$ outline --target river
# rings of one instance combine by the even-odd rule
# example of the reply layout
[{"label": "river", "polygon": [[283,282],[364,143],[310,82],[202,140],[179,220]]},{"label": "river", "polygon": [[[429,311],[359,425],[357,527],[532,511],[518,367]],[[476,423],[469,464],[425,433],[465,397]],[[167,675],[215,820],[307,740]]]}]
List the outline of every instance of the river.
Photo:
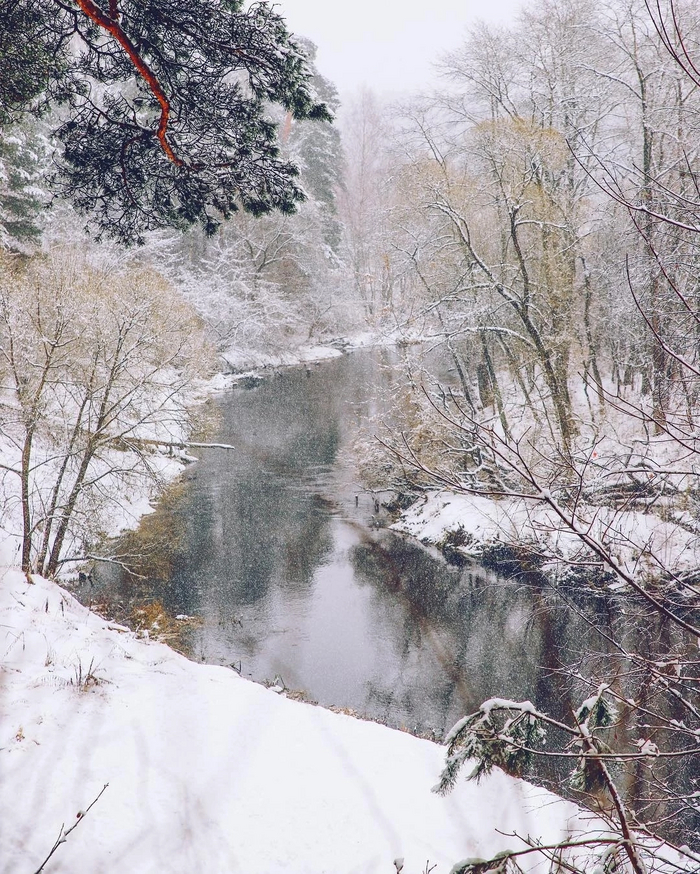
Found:
[{"label": "river", "polygon": [[[235,667],[244,676],[264,683],[281,679],[286,687],[324,705],[348,709],[394,726],[441,737],[453,722],[492,695],[529,699],[556,715],[567,712],[569,696],[557,669],[587,648],[601,646],[587,622],[592,617],[604,623],[611,608],[607,598],[589,600],[584,616],[573,615],[545,588],[523,580],[502,578],[478,566],[454,567],[436,551],[381,527],[387,520],[385,511],[376,512],[375,497],[359,484],[353,445],[359,433],[377,431],[403,381],[400,350],[362,350],[320,365],[282,370],[219,397],[220,427],[213,440],[232,444],[236,451],[202,450],[200,461],[188,469],[176,499],[159,508],[147,522],[166,531],[167,572],[137,585],[140,597],[159,597],[172,616],[186,614],[200,619],[187,636],[188,653],[198,660]],[[102,570],[100,579],[123,599],[133,597],[134,582]]]},{"label": "river", "polygon": [[[113,617],[139,619],[144,604],[152,604],[146,626],[161,608],[171,617],[163,631],[179,630],[170,641],[196,660],[229,667],[256,681],[287,688],[288,693],[429,737],[442,738],[451,725],[492,696],[526,700],[566,722],[592,688],[572,675],[617,677],[624,696],[649,695],[650,674],[633,670],[615,651],[615,638],[631,651],[685,654],[689,645],[666,620],[626,595],[551,586],[534,575],[503,577],[474,563],[455,567],[436,550],[387,529],[388,513],[375,505],[378,496],[362,488],[357,472],[369,444],[357,448],[357,438],[381,431],[396,399],[404,396],[406,350],[378,349],[359,351],[316,366],[286,369],[246,381],[216,399],[220,425],[211,440],[234,445],[235,450],[206,449],[133,534],[121,541],[122,552],[141,555],[142,579],[101,564],[77,594]],[[656,778],[669,780],[682,798],[696,784],[698,757],[655,764]],[[569,759],[546,758],[538,762],[537,775],[568,795]],[[621,707],[618,730],[629,739],[650,736],[643,711]],[[629,803],[645,805],[645,764],[629,766],[623,782]],[[696,825],[695,815],[688,812],[667,827],[685,841]],[[674,696],[659,706],[670,719],[684,718]],[[550,750],[569,739],[550,735]],[[444,367],[439,377],[443,384],[455,378]]]}]

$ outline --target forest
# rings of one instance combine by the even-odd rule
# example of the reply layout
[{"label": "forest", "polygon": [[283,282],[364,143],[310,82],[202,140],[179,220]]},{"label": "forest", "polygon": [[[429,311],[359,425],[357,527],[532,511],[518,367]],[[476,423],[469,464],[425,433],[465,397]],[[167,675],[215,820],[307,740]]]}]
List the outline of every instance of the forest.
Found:
[{"label": "forest", "polygon": [[369,420],[349,451],[363,489],[399,529],[433,544],[458,561],[477,561],[523,583],[555,591],[567,611],[590,624],[580,597],[603,601],[614,620],[597,628],[601,647],[556,668],[567,689],[566,705],[553,715],[526,701],[493,696],[450,731],[437,793],[449,794],[460,777],[479,781],[495,769],[560,789],[605,824],[595,835],[548,841],[525,835],[522,848],[454,866],[454,874],[524,871],[536,855],[545,871],[699,871],[700,763],[700,441],[700,9],[689,0],[549,0],[525,5],[511,25],[473,25],[458,48],[435,59],[438,86],[390,102],[366,87],[342,104],[334,85],[317,69],[314,43],[289,33],[274,6],[205,0],[194,4],[0,1],[0,479],[5,563],[53,579],[95,560],[126,515],[136,525],[138,497],[155,500],[190,446],[210,438],[199,411],[214,373],[237,374],[299,362],[309,347],[393,346],[402,351],[390,408]]}]

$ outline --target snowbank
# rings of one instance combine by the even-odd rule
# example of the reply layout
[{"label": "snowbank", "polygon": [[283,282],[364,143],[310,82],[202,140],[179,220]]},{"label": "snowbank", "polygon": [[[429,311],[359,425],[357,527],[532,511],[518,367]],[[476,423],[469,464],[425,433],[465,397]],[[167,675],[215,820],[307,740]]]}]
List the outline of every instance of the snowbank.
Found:
[{"label": "snowbank", "polygon": [[221,356],[227,368],[236,373],[243,371],[256,370],[264,368],[276,368],[301,364],[319,362],[342,356],[343,352],[339,349],[333,346],[314,345],[301,347],[292,351],[282,351],[275,353],[270,353],[246,351],[233,347],[223,352]]},{"label": "snowbank", "polygon": [[[539,569],[559,575],[575,573],[575,563],[590,561],[590,556],[584,553],[580,539],[573,533],[565,530],[551,508],[544,503],[514,498],[493,499],[488,497],[455,493],[448,490],[431,492],[415,502],[391,527],[427,543],[448,546],[452,549],[472,558],[484,558],[492,547],[499,544],[529,549],[535,561],[539,554],[551,557]],[[623,511],[605,507],[581,507],[579,511],[585,523],[580,526],[589,530],[593,537],[605,542],[619,565],[642,581],[657,579],[665,567],[679,574],[696,569],[700,561],[700,540],[696,534],[677,523],[663,519],[657,514],[631,510]]]},{"label": "snowbank", "polygon": [[518,842],[495,831],[559,840],[586,826],[574,806],[528,784],[496,772],[478,785],[462,781],[446,799],[431,793],[443,763],[444,747],[409,735],[287,699],[239,677],[230,669],[194,664],[161,644],[147,641],[92,614],[58,586],[37,577],[30,584],[20,572],[6,568],[0,581],[0,777],[0,872],[34,871],[43,861],[64,822],[67,829],[108,782],[105,793],[46,866],[52,874],[243,872],[250,874],[337,872],[394,872],[393,858],[405,857],[404,874],[420,874],[429,858],[436,874],[446,874],[454,862],[464,857],[487,856]]},{"label": "snowbank", "polygon": [[[413,335],[397,330],[382,332],[367,330],[344,337],[340,337],[326,343],[308,344],[292,349],[269,352],[232,346],[220,355],[225,365],[235,377],[252,375],[262,369],[295,366],[302,364],[320,363],[342,356],[345,352],[375,346],[390,346],[401,344],[421,342],[418,334]],[[231,387],[230,374],[224,374],[220,387]]]}]

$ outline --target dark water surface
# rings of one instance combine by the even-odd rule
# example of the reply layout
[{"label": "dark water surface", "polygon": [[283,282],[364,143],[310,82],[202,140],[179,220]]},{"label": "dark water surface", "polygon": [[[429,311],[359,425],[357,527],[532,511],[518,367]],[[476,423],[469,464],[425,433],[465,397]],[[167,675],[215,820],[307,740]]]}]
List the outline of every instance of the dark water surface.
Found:
[{"label": "dark water surface", "polygon": [[281,677],[289,689],[302,691],[321,704],[348,708],[393,725],[442,734],[454,721],[492,695],[529,699],[556,715],[568,711],[568,696],[556,672],[561,662],[601,646],[585,620],[606,621],[607,600],[588,603],[586,618],[573,615],[538,585],[500,578],[479,567],[452,567],[435,551],[378,526],[373,495],[361,490],[351,447],[360,429],[379,430],[379,418],[400,389],[400,351],[371,350],[358,352],[321,365],[278,372],[251,388],[239,387],[220,397],[221,427],[214,439],[235,445],[235,452],[205,450],[186,474],[181,496],[155,513],[174,539],[168,583],[152,586],[171,611],[201,617],[202,625],[191,630],[191,656],[211,663],[240,666],[241,674],[259,681]]}]

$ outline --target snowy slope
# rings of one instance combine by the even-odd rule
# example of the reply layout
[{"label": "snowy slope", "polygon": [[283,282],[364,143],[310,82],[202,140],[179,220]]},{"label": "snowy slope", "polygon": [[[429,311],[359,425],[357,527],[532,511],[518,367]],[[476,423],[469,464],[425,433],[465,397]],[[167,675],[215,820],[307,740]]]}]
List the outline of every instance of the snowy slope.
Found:
[{"label": "snowy slope", "polygon": [[560,839],[579,827],[575,806],[499,772],[477,785],[463,781],[446,799],[430,793],[442,766],[444,747],[387,728],[286,699],[223,668],[194,664],[160,643],[144,641],[90,613],[59,587],[36,576],[30,584],[18,570],[5,569],[0,584],[0,873],[36,872],[65,822],[67,829],[107,782],[109,788],[47,864],[46,871],[67,874],[241,872],[252,874],[336,872],[395,872],[394,857],[405,857],[404,874],[420,874],[429,859],[435,874],[446,874],[454,862],[465,857],[486,856],[517,842],[495,831]]}]

